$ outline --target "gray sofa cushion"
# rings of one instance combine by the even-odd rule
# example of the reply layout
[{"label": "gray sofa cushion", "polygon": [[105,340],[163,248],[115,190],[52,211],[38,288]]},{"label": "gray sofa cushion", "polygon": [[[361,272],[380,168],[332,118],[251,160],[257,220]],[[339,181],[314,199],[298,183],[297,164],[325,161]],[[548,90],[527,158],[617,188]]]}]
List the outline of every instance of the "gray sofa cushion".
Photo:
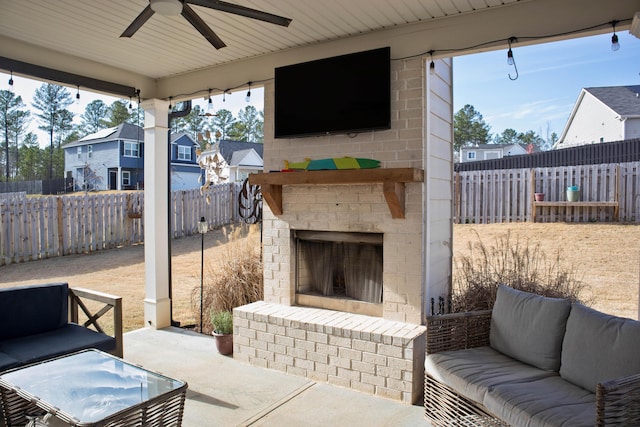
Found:
[{"label": "gray sofa cushion", "polygon": [[557,372],[560,368],[562,344],[566,326],[566,322],[571,308],[571,301],[564,299],[548,298],[525,292],[501,285],[498,290],[495,304],[492,313],[490,333],[490,345],[495,349],[513,358],[542,369]]},{"label": "gray sofa cushion", "polygon": [[558,374],[529,366],[500,353],[490,347],[486,346],[456,351],[451,351],[432,354],[427,355],[425,359],[425,372],[437,381],[446,384],[457,392],[481,404],[485,395],[491,387],[507,382],[521,385],[530,381],[550,376],[556,376]]},{"label": "gray sofa cushion", "polygon": [[525,427],[550,427],[554,426],[571,427],[593,427],[595,423],[596,411],[595,394],[591,393],[564,380],[559,375],[536,380],[526,384],[501,384],[491,388],[485,396],[483,404],[492,413],[512,426]]},{"label": "gray sofa cushion", "polygon": [[565,379],[594,393],[598,383],[640,373],[640,322],[634,320],[608,315],[586,307],[580,304],[574,304],[569,317],[563,347],[560,374]]}]

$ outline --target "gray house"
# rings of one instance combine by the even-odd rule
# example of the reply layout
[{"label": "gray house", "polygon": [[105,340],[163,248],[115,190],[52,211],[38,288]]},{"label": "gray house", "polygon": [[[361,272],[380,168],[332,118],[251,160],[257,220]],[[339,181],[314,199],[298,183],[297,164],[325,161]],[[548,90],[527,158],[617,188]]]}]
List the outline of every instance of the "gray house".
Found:
[{"label": "gray house", "polygon": [[[116,127],[104,129],[64,145],[66,176],[74,179],[75,191],[120,190],[142,189],[144,185],[144,130],[140,127],[126,122]],[[170,146],[171,172],[171,190],[193,189],[199,187],[198,178],[202,172],[196,162],[195,151],[198,145],[188,134],[171,135]]]}]

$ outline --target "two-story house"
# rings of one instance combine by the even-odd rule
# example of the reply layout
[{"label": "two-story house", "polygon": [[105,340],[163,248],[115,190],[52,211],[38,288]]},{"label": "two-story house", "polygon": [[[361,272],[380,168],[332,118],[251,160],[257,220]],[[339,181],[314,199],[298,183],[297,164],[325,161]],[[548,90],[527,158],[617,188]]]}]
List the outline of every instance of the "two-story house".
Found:
[{"label": "two-story house", "polygon": [[197,162],[196,150],[200,145],[185,133],[171,135],[170,140],[171,151],[170,156],[171,168],[171,190],[185,190],[197,188],[202,184],[198,180],[199,176],[203,173]]},{"label": "two-story house", "polygon": [[[116,127],[104,129],[64,145],[66,176],[74,179],[75,191],[121,190],[142,189],[144,185],[144,133],[141,127],[126,122]],[[171,189],[176,190],[198,188],[198,178],[202,173],[196,162],[196,153],[197,143],[185,133],[171,136],[170,151]]]},{"label": "two-story house", "polygon": [[640,138],[640,85],[630,86],[600,87],[583,88],[571,112],[570,116],[560,137],[553,148],[557,149],[596,143],[609,142]]}]

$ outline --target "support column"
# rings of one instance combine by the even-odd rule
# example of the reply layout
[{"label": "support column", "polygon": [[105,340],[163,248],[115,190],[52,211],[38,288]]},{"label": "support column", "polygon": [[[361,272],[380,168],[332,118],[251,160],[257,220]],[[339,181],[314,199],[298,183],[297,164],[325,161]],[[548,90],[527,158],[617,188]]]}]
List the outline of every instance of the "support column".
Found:
[{"label": "support column", "polygon": [[118,166],[117,171],[117,175],[116,182],[117,190],[120,191],[122,190],[122,170],[121,166]]},{"label": "support column", "polygon": [[157,99],[151,99],[140,103],[145,112],[144,137],[145,146],[144,155],[144,221],[145,287],[144,314],[145,326],[158,329],[171,326],[171,301],[169,297],[169,233],[167,229],[168,225],[168,156],[168,118],[169,102]]}]

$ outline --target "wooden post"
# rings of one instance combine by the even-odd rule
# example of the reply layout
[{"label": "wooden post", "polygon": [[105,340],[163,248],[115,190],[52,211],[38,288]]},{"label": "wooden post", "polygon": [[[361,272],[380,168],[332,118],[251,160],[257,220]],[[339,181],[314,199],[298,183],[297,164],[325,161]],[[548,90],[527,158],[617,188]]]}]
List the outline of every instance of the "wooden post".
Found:
[{"label": "wooden post", "polygon": [[64,219],[63,217],[64,213],[62,196],[56,197],[57,201],[57,228],[58,246],[57,255],[61,256],[65,255],[64,250]]},{"label": "wooden post", "polygon": [[532,168],[530,174],[530,214],[531,222],[534,223],[536,222],[536,212],[537,210],[535,202],[535,185],[536,179],[535,169]]},{"label": "wooden post", "polygon": [[616,165],[615,182],[615,199],[616,205],[614,208],[614,218],[613,218],[617,223],[619,220],[619,211],[620,189],[620,164]]}]

